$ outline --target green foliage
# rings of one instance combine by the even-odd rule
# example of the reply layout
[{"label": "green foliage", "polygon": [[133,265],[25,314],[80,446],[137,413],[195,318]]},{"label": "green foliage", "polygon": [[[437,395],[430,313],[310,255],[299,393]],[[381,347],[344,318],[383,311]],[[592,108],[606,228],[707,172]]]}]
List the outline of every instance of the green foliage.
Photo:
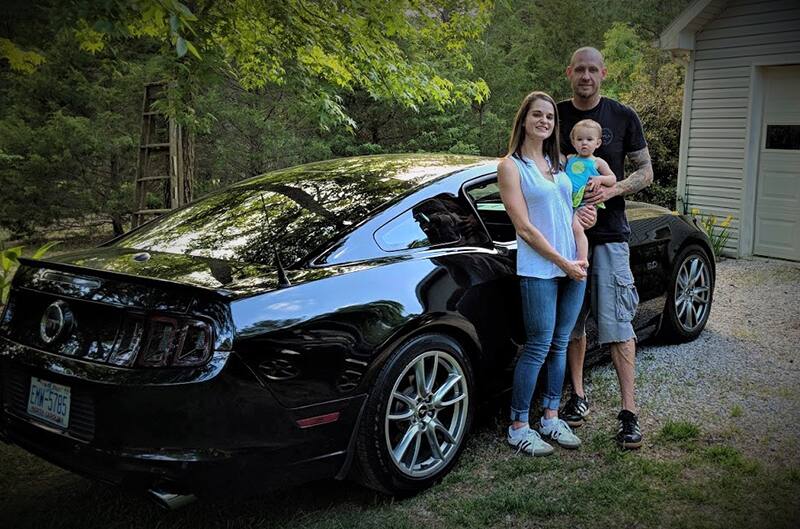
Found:
[{"label": "green foliage", "polygon": [[451,146],[447,151],[454,154],[480,155],[480,150],[478,146],[473,144],[466,143],[459,140],[455,145]]},{"label": "green foliage", "polygon": [[604,35],[604,46],[602,50],[608,74],[603,84],[603,91],[607,96],[618,99],[630,96],[633,88],[641,74],[645,51],[648,45],[629,25],[616,21]]},{"label": "green foliage", "polygon": [[700,430],[697,425],[683,421],[668,421],[662,428],[658,435],[658,440],[669,443],[690,441],[698,438],[700,434]]},{"label": "green foliage", "polygon": [[34,51],[27,51],[21,49],[8,39],[4,38],[0,38],[0,59],[6,59],[11,69],[23,73],[32,73],[40,65],[44,62],[44,57],[40,54]]},{"label": "green foliage", "polygon": [[0,305],[5,304],[9,293],[11,281],[13,277],[13,273],[18,265],[18,259],[22,252],[22,246],[18,246],[9,249],[0,251]]},{"label": "green foliage", "polygon": [[750,474],[754,473],[758,470],[759,466],[757,462],[745,457],[736,449],[732,447],[724,445],[710,447],[704,450],[699,456],[702,460],[710,462],[717,466],[733,470],[740,471],[746,474]]},{"label": "green foliage", "polygon": [[[5,304],[8,298],[14,273],[19,264],[18,258],[22,255],[23,246],[18,246],[3,250],[0,246],[0,306]],[[53,247],[60,243],[57,241],[52,241],[43,245],[36,250],[32,256],[33,259],[40,259]]]},{"label": "green foliage", "polygon": [[9,103],[0,112],[0,184],[4,199],[0,204],[0,223],[19,236],[29,235],[36,229],[56,223],[73,223],[88,215],[108,218],[119,217],[132,209],[130,204],[138,135],[140,90],[132,87],[143,82],[148,67],[136,53],[114,57],[86,54],[76,48],[74,37],[60,34],[48,48],[50,60],[30,75],[8,77],[0,90],[0,97]]},{"label": "green foliage", "polygon": [[0,98],[10,103],[0,107],[0,184],[5,200],[0,203],[0,224],[18,238],[50,225],[64,227],[99,218],[120,228],[133,209],[133,184],[137,163],[142,85],[149,80],[175,79],[159,107],[193,133],[195,148],[195,197],[258,173],[309,161],[361,154],[431,151],[499,156],[505,154],[511,122],[521,98],[533,89],[546,90],[561,100],[571,93],[563,71],[573,49],[586,44],[605,49],[612,73],[603,90],[635,108],[643,121],[655,169],[655,182],[638,197],[672,208],[677,170],[683,71],[648,43],[687,0],[642,0],[633,14],[623,0],[588,3],[575,0],[505,0],[493,6],[486,0],[435,0],[391,2],[372,0],[184,2],[169,0],[78,0],[71,2],[10,0],[0,7],[0,18],[8,21],[0,30],[0,38],[46,59],[26,76],[0,66]]},{"label": "green foliage", "polygon": [[[149,41],[159,44],[162,55],[174,54],[178,78],[195,86],[209,80],[210,72],[222,72],[233,77],[246,91],[293,84],[299,98],[317,111],[323,128],[339,125],[354,126],[341,102],[342,94],[358,89],[366,91],[373,99],[393,101],[416,110],[427,103],[441,111],[453,104],[485,101],[490,92],[484,80],[463,76],[473,69],[466,45],[479,37],[488,22],[492,3],[488,0],[409,0],[392,2],[353,0],[329,0],[314,2],[299,0],[274,1],[233,0],[228,2],[194,1],[191,8],[177,0],[110,0],[101,4],[87,0],[79,0],[72,5],[50,4],[43,9],[63,22],[58,31],[72,34],[81,49],[95,54],[110,49],[115,42]],[[182,99],[183,106],[192,107],[191,97]],[[16,45],[8,39],[9,49],[16,50]],[[19,58],[20,53],[6,55]]]},{"label": "green foliage", "polygon": [[699,209],[693,207],[691,214],[698,218],[700,226],[710,239],[714,256],[719,259],[730,236],[730,225],[733,219],[732,215],[728,215],[724,220],[720,220],[714,214],[702,214]]},{"label": "green foliage", "polygon": [[677,181],[683,94],[684,67],[672,61],[668,54],[653,47],[628,24],[614,23],[604,36],[603,51],[609,73],[603,87],[604,92],[617,98],[637,111],[641,119],[654,170],[654,183],[639,194],[638,199],[675,209],[675,188]]}]

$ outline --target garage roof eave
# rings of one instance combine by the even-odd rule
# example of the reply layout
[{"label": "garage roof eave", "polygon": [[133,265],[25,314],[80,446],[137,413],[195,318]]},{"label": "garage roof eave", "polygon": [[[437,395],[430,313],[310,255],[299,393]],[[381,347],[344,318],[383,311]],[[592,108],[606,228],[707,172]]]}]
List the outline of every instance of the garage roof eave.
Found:
[{"label": "garage roof eave", "polygon": [[686,7],[669,25],[660,35],[658,44],[661,49],[672,51],[685,50],[693,50],[695,46],[695,34],[701,30],[710,17],[718,15],[726,4],[728,0],[695,0]]}]

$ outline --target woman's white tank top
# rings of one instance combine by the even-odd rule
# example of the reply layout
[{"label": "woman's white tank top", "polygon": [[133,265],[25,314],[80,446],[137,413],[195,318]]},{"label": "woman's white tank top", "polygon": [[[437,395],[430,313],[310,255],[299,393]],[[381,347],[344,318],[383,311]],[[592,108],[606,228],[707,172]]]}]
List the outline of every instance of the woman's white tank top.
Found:
[{"label": "woman's white tank top", "polygon": [[[527,207],[529,220],[559,254],[569,260],[574,260],[576,256],[576,248],[572,225],[573,213],[571,195],[572,187],[568,176],[562,171],[556,173],[552,182],[541,174],[534,161],[511,156],[519,171],[521,188]],[[556,264],[542,256],[517,235],[518,250],[517,261],[517,274],[521,276],[544,278],[560,277],[566,275]]]}]

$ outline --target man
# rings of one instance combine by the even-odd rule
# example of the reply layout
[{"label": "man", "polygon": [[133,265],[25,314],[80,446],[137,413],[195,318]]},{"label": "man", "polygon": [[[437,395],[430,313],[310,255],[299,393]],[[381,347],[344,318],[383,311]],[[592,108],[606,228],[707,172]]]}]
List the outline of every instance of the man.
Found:
[{"label": "man", "polygon": [[[585,324],[590,305],[597,322],[600,344],[610,344],[612,359],[618,377],[622,400],[622,410],[618,413],[619,429],[616,439],[623,448],[639,448],[642,443],[634,395],[635,334],[631,323],[638,301],[630,268],[628,242],[630,229],[626,219],[624,195],[635,193],[650,184],[653,178],[650,156],[638,116],[632,109],[614,100],[601,96],[600,87],[607,73],[602,55],[596,48],[584,47],[575,51],[566,70],[573,92],[572,98],[558,103],[562,151],[566,154],[575,153],[568,136],[574,124],[584,119],[592,119],[602,125],[602,144],[594,154],[607,162],[617,178],[617,184],[610,187],[600,186],[592,193],[587,192],[584,199],[587,204],[605,203],[605,209],[598,209],[596,225],[586,232],[592,249],[590,273],[590,303],[585,304],[570,340],[567,355],[573,394],[561,412],[562,418],[572,426],[581,425],[589,410],[583,386],[583,369],[586,347]],[[623,177],[626,156],[632,163],[634,170],[628,177]]]}]

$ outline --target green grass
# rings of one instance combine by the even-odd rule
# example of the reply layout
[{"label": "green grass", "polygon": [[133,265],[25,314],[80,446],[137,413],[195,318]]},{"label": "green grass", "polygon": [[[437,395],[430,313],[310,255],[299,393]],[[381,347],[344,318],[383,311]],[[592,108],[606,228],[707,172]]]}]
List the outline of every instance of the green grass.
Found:
[{"label": "green grass", "polygon": [[657,436],[657,440],[663,443],[677,443],[696,440],[700,435],[700,430],[698,426],[692,423],[679,421],[675,422],[671,421],[667,421],[660,431]]},{"label": "green grass", "polygon": [[771,464],[768,458],[759,460],[749,457],[729,444],[707,441],[698,426],[685,422],[667,422],[640,451],[622,452],[614,445],[612,429],[591,429],[602,425],[585,426],[578,432],[586,443],[577,451],[558,450],[554,456],[538,458],[516,455],[505,444],[498,426],[484,426],[473,435],[460,464],[438,486],[406,500],[393,500],[350,483],[325,481],[249,498],[232,498],[194,504],[176,512],[163,512],[142,497],[98,484],[58,469],[13,447],[0,445],[0,527],[97,528],[132,528],[195,529],[202,527],[241,529],[270,527],[281,528],[469,528],[547,526],[560,527],[795,528],[800,520],[800,471],[796,466]]}]

